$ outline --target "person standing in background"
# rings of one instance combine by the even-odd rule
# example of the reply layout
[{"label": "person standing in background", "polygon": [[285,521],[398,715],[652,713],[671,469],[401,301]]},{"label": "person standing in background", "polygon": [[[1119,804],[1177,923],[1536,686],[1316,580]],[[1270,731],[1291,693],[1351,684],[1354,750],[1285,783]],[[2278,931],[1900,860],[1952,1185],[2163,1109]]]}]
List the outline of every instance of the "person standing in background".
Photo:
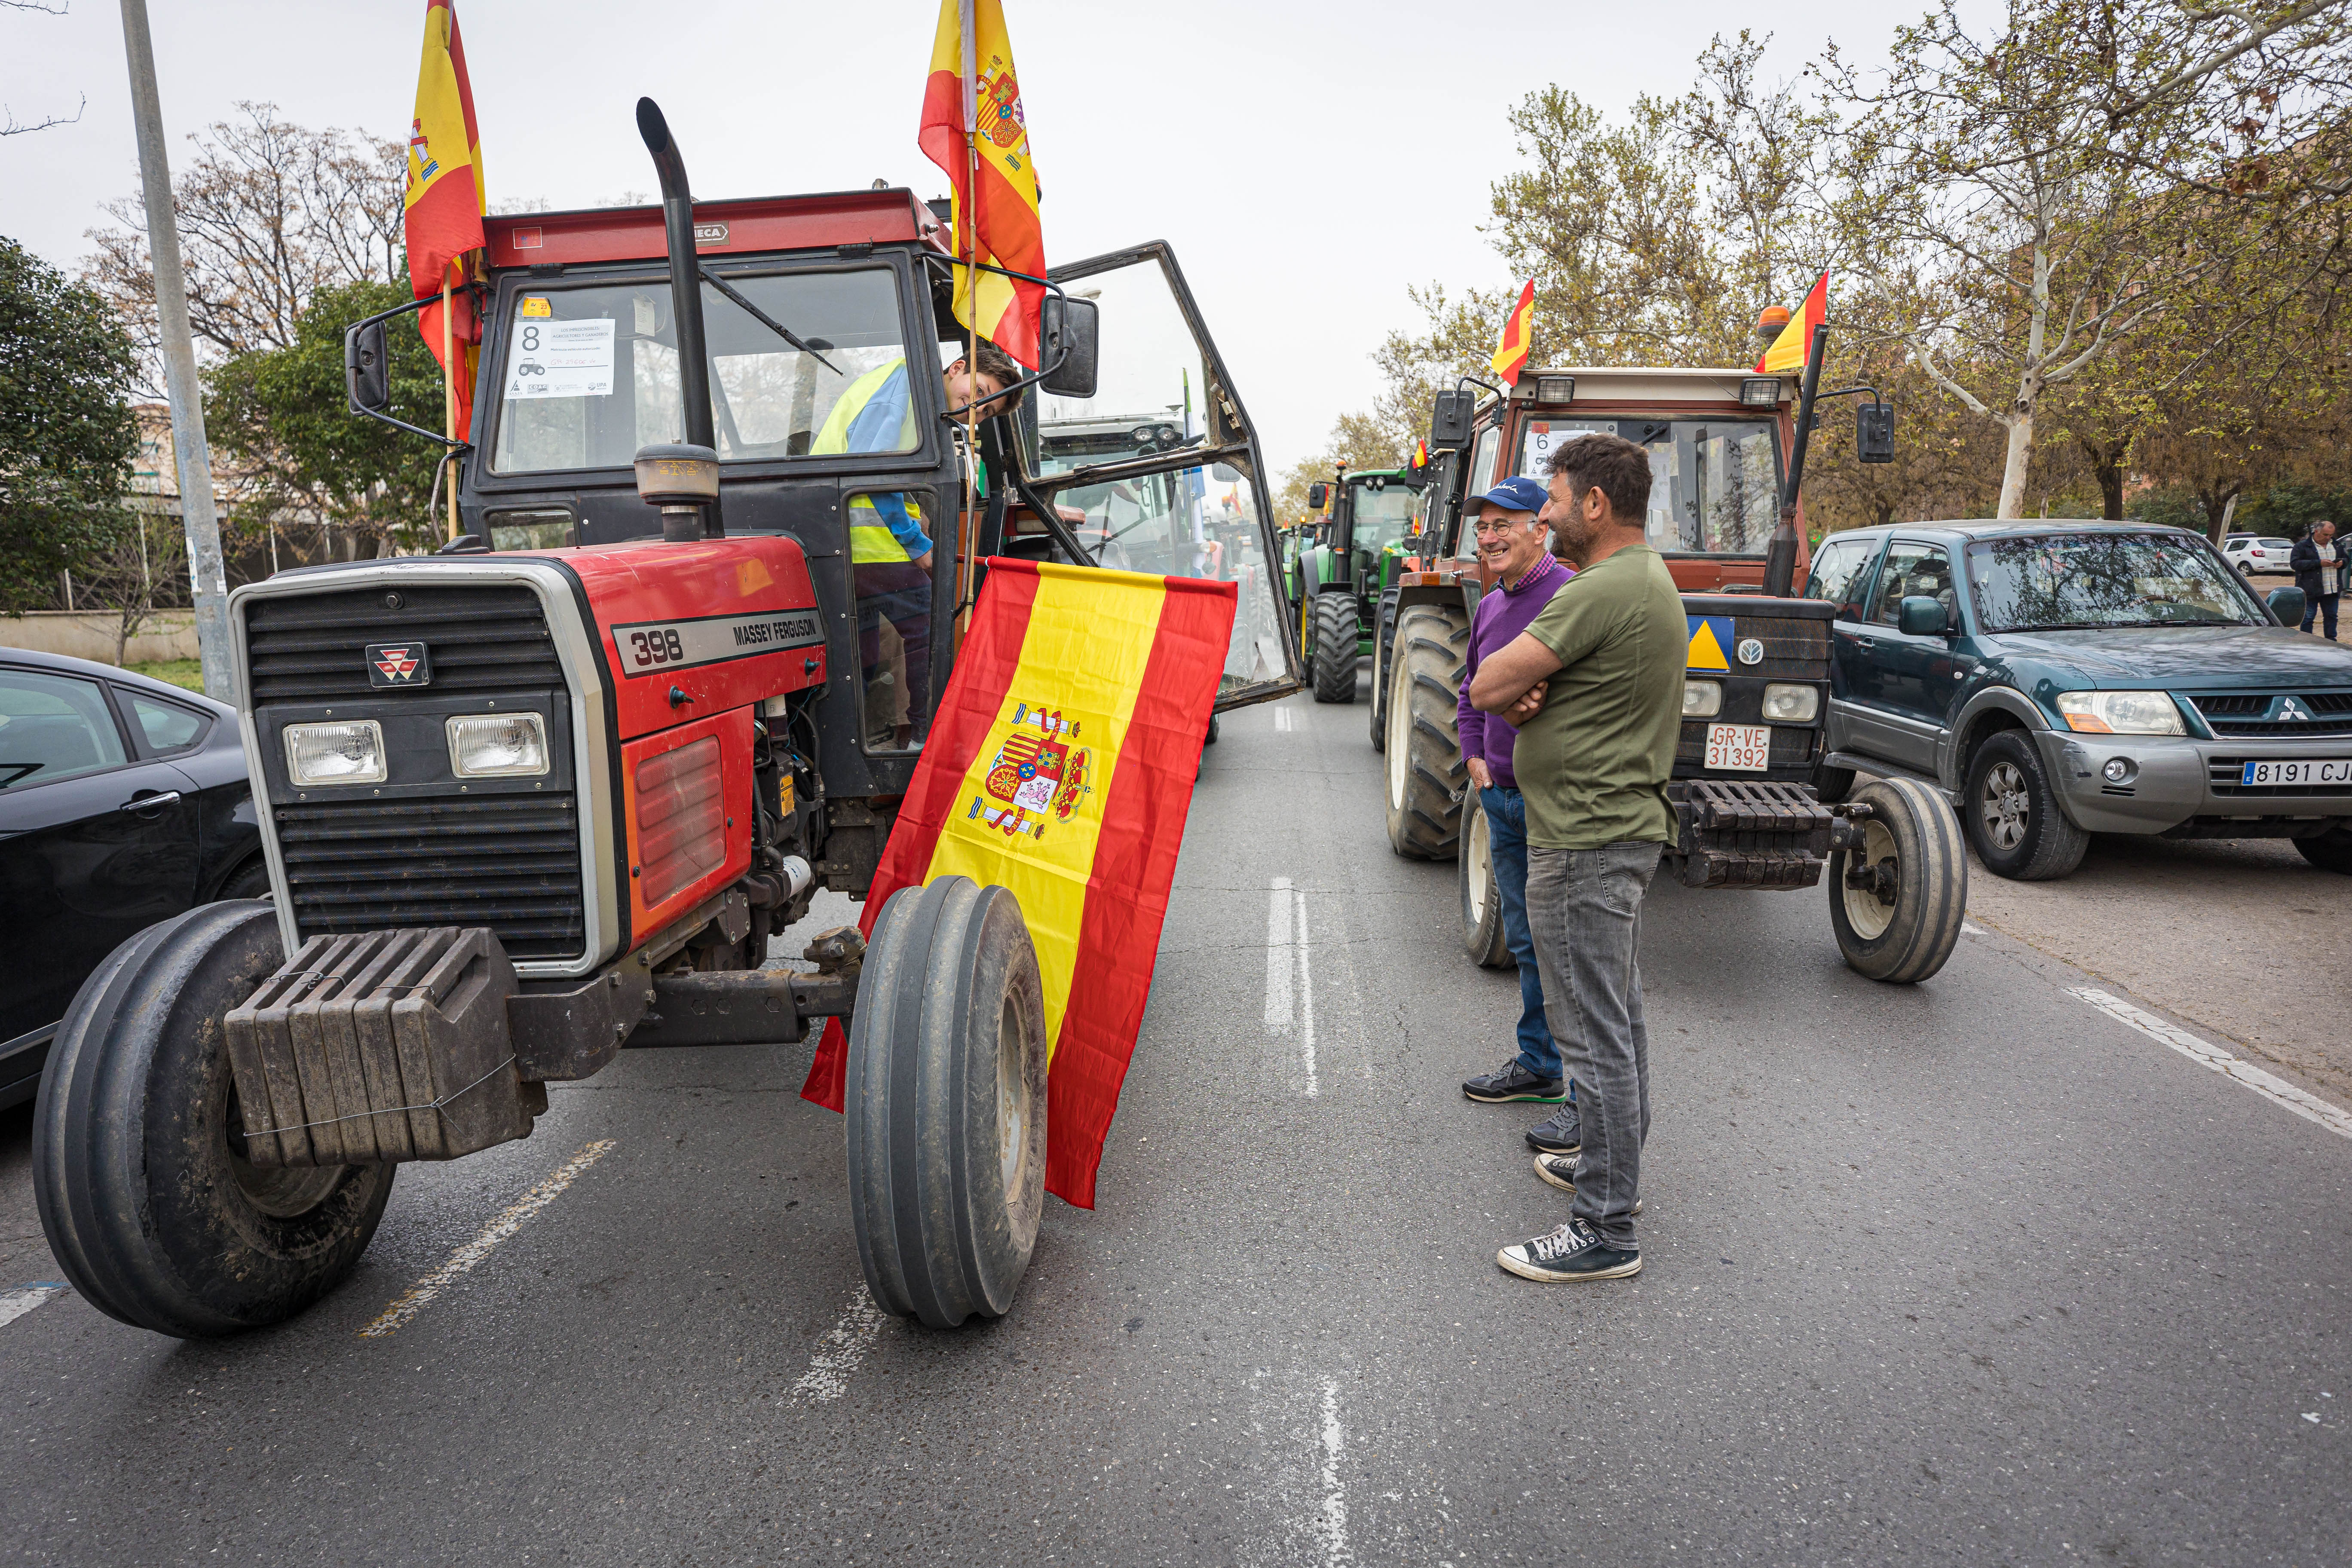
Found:
[{"label": "person standing in background", "polygon": [[2305,606],[2300,630],[2311,633],[2315,617],[2321,619],[2327,640],[2336,640],[2342,575],[2341,552],[2334,543],[2335,528],[2331,521],[2321,520],[2294,544],[2290,561],[2296,585],[2305,595]]},{"label": "person standing in background", "polygon": [[1525,806],[1512,763],[1517,731],[1504,719],[1481,712],[1470,700],[1469,689],[1484,656],[1517,637],[1574,572],[1549,552],[1549,528],[1538,517],[1547,495],[1533,479],[1514,477],[1496,486],[1467,508],[1481,561],[1496,574],[1496,587],[1481,597],[1474,618],[1456,715],[1461,750],[1488,828],[1495,888],[1509,952],[1517,964],[1522,999],[1516,1056],[1497,1069],[1464,1081],[1465,1097],[1484,1103],[1568,1100],[1559,1114],[1528,1135],[1538,1152],[1573,1153],[1577,1146],[1573,1086],[1567,1081],[1546,1017],[1543,986],[1528,923],[1525,897],[1527,868]]}]

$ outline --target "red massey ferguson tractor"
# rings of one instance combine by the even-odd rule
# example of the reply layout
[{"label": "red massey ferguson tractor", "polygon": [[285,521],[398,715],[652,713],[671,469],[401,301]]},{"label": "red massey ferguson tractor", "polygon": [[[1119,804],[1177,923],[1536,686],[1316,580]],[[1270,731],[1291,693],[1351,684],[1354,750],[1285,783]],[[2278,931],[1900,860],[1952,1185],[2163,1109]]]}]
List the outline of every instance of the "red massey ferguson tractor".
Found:
[{"label": "red massey ferguson tractor", "polygon": [[[984,411],[973,455],[940,370],[961,354],[940,216],[903,189],[695,205],[668,130],[649,100],[638,119],[661,175],[663,206],[490,218],[471,441],[453,453],[467,532],[436,554],[299,570],[239,589],[230,607],[245,740],[274,900],[210,905],[129,941],[89,980],[60,1028],[36,1120],[37,1198],[50,1247],[75,1288],[118,1320],[179,1337],[225,1334],[288,1318],[336,1285],[369,1244],[401,1162],[458,1157],[529,1133],[552,1083],[588,1078],[629,1047],[796,1041],[828,1016],[849,1026],[848,1166],[858,1249],[877,1302],[939,1327],[1009,1310],[1042,1213],[1046,1054],[1035,957],[1013,896],[953,878],[893,897],[868,947],[847,927],[808,946],[814,973],[762,969],[771,935],[803,919],[818,887],[865,894],[914,770],[986,556],[1094,560],[1077,536],[1118,538],[1135,569],[1240,580],[1220,710],[1297,689],[1255,437],[1168,247],[1155,243],[1056,269],[1045,313],[1045,371]],[[1189,386],[1205,395],[1204,435],[1110,462],[1045,471],[1038,419],[1181,405]],[[352,406],[385,418],[384,317],[346,340]],[[1244,484],[1255,511],[1241,529],[1200,509],[1200,468]],[[973,458],[985,468],[984,505],[962,507]],[[1097,356],[1098,320],[1119,349]]]}]

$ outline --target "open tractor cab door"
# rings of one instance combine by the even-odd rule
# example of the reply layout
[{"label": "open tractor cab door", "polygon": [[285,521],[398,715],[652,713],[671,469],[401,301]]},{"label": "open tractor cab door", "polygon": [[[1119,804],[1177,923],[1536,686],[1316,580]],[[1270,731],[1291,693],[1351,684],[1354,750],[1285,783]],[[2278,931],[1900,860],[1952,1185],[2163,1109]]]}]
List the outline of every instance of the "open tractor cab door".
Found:
[{"label": "open tractor cab door", "polygon": [[1914,780],[1877,779],[1834,804],[1820,795],[1834,605],[1804,595],[1807,564],[1800,492],[1817,398],[1869,394],[1857,416],[1857,456],[1867,463],[1893,459],[1893,409],[1866,386],[1822,395],[1816,384],[1828,328],[1818,326],[1801,378],[1735,370],[1598,369],[1527,370],[1508,395],[1440,394],[1429,439],[1434,471],[1427,526],[1379,620],[1375,666],[1391,844],[1399,855],[1457,859],[1463,943],[1470,957],[1489,967],[1508,963],[1484,816],[1470,790],[1454,723],[1473,612],[1494,578],[1480,561],[1468,502],[1513,475],[1542,479],[1557,444],[1586,432],[1613,433],[1647,449],[1653,474],[1646,532],[1682,589],[1690,637],[1683,723],[1671,784],[1680,836],[1664,861],[1673,877],[1694,889],[1811,889],[1827,875],[1832,931],[1850,966],[1874,979],[1915,983],[1938,972],[1957,942],[1965,908],[1967,865],[1957,817],[1946,798]]},{"label": "open tractor cab door", "polygon": [[[1237,581],[1240,601],[1217,707],[1278,698],[1301,684],[1278,584],[1265,469],[1252,428],[1167,247],[1151,244],[1058,270],[1045,306],[1044,369],[980,421],[975,455],[940,375],[965,339],[950,314],[944,221],[904,189],[696,205],[660,110],[641,101],[638,121],[661,177],[662,207],[490,217],[488,277],[470,291],[482,334],[470,439],[450,454],[466,533],[436,554],[293,571],[236,591],[230,606],[241,710],[274,897],[205,907],[125,942],[85,984],[60,1028],[36,1121],[36,1190],[47,1240],[75,1289],[119,1320],[175,1336],[221,1335],[287,1319],[334,1287],[367,1247],[401,1162],[458,1157],[530,1133],[551,1084],[591,1077],[625,1047],[800,1041],[830,1016],[848,1026],[848,1167],[858,1250],[877,1303],[939,1327],[1009,1310],[1043,1210],[1047,1047],[1035,952],[1014,896],[955,877],[893,895],[867,944],[849,927],[809,945],[814,972],[764,971],[770,936],[803,918],[817,887],[865,894],[911,779],[990,555],[1049,558]],[[1044,462],[1039,432],[1100,408],[1155,413],[1150,446],[1076,463]],[[383,317],[346,338],[352,405],[386,418]],[[984,503],[965,511],[966,473],[977,459]],[[1231,475],[1213,506],[1201,473]]]}]

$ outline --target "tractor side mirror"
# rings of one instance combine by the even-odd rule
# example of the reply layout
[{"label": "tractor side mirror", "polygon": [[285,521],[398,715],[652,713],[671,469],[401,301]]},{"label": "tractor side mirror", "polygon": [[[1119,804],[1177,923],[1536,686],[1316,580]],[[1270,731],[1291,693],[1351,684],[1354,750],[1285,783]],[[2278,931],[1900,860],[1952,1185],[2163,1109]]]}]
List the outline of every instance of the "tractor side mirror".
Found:
[{"label": "tractor side mirror", "polygon": [[1435,396],[1428,445],[1432,450],[1465,447],[1469,443],[1475,396],[1466,389],[1441,391]]},{"label": "tractor side mirror", "polygon": [[1895,426],[1894,406],[1888,403],[1864,403],[1857,407],[1856,455],[1864,464],[1889,464],[1895,457]]},{"label": "tractor side mirror", "polygon": [[1045,393],[1074,398],[1092,398],[1097,391],[1098,347],[1098,301],[1048,293],[1045,300],[1042,318],[1043,363],[1052,363],[1057,353],[1064,356],[1058,368],[1044,377],[1040,384]]},{"label": "tractor side mirror", "polygon": [[2305,593],[2300,587],[2287,586],[2273,590],[2266,596],[2265,604],[2281,625],[2292,627],[2300,627],[2309,606]]},{"label": "tractor side mirror", "polygon": [[382,413],[390,403],[388,348],[383,321],[373,321],[346,329],[344,355],[348,401],[354,411]]},{"label": "tractor side mirror", "polygon": [[1903,635],[1919,637],[1943,636],[1952,629],[1950,616],[1941,599],[1927,595],[1906,595],[1900,602],[1898,612],[1898,629]]},{"label": "tractor side mirror", "polygon": [[1307,489],[1307,505],[1312,510],[1320,510],[1328,503],[1329,493],[1329,486],[1324,482],[1310,483]]}]

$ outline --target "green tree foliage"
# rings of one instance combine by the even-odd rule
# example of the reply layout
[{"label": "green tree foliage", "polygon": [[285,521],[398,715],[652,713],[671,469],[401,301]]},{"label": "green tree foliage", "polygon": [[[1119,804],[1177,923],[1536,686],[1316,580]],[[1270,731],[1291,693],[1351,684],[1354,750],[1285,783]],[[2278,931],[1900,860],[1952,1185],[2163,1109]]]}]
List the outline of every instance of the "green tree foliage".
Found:
[{"label": "green tree foliage", "polygon": [[[320,289],[310,298],[288,346],[238,353],[213,368],[207,374],[207,422],[215,443],[244,473],[239,525],[257,528],[272,513],[303,514],[343,531],[371,556],[389,543],[420,544],[433,533],[428,507],[440,448],[348,410],[344,387],[343,331],[349,324],[408,300],[404,285],[362,281]],[[442,374],[409,318],[388,322],[393,415],[426,429],[439,427],[443,417]]]},{"label": "green tree foliage", "polygon": [[60,574],[109,549],[128,525],[122,501],[138,436],[126,395],[134,370],[132,344],[113,314],[93,291],[70,282],[12,239],[0,237],[0,610],[47,607],[58,589]]}]

